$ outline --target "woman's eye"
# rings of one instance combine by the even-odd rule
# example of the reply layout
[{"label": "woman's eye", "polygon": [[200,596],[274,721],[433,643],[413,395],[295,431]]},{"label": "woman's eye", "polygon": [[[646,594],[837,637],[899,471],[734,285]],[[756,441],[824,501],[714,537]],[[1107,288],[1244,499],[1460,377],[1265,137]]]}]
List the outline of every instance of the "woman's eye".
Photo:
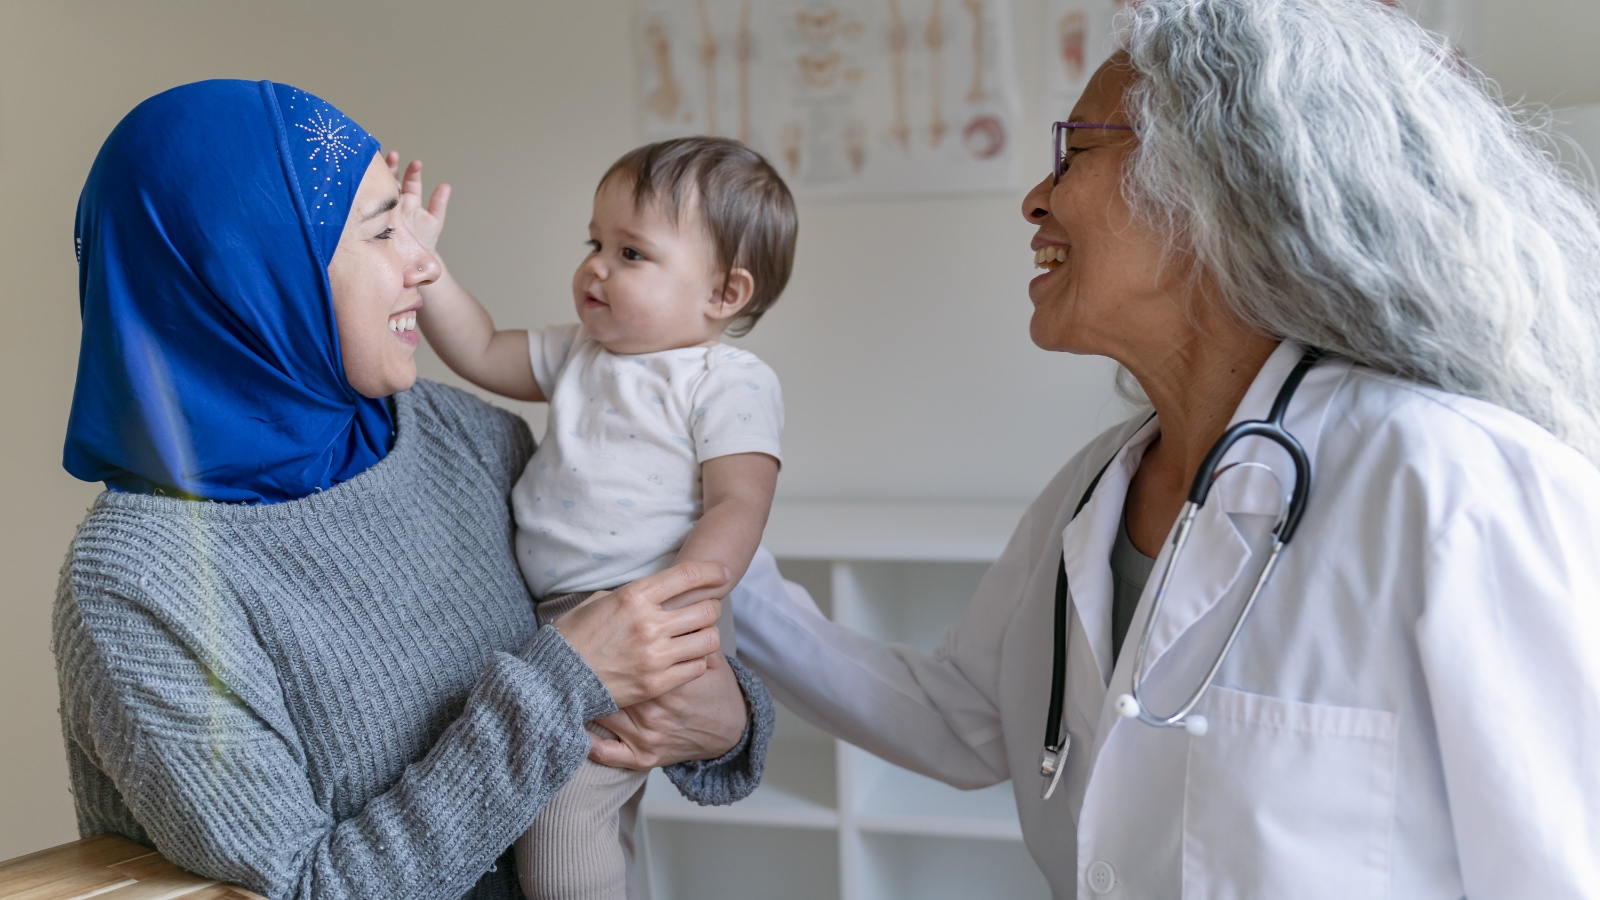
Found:
[{"label": "woman's eye", "polygon": [[374,239],[379,240],[388,240],[392,238],[395,231],[393,227],[388,227],[381,232],[375,235]]},{"label": "woman's eye", "polygon": [[590,253],[596,253],[600,252],[602,245],[597,239],[590,239],[584,243],[590,248]]},{"label": "woman's eye", "polygon": [[621,253],[622,257],[626,260],[633,261],[638,261],[644,258],[638,251],[630,247],[624,247]]}]

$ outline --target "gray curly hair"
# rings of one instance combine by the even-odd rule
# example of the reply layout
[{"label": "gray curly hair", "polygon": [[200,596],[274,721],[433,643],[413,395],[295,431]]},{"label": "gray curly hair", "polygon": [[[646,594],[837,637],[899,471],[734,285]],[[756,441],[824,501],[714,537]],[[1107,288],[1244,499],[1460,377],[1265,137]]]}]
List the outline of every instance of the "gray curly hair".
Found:
[{"label": "gray curly hair", "polygon": [[1492,84],[1402,13],[1373,0],[1141,0],[1122,13],[1118,38],[1136,75],[1123,103],[1140,140],[1125,172],[1123,189],[1134,209],[1166,234],[1174,248],[1192,254],[1242,321],[1265,333],[1321,347],[1370,367],[1499,405],[1531,419],[1600,465],[1600,206],[1577,175],[1559,165],[1548,132],[1496,102]]}]

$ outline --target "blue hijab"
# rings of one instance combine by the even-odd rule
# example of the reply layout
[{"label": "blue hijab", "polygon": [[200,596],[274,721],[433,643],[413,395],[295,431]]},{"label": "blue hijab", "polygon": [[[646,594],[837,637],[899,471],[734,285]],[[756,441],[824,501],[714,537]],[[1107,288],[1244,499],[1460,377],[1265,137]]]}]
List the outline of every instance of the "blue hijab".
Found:
[{"label": "blue hijab", "polygon": [[127,115],[104,142],[82,191],[76,219],[82,342],[63,465],[73,476],[127,492],[171,494],[225,502],[283,502],[325,490],[362,472],[386,455],[393,427],[386,401],[362,398],[344,376],[327,269],[362,178],[379,146],[370,135],[325,101],[292,87],[266,82],[212,80],[181,86],[148,99]]}]

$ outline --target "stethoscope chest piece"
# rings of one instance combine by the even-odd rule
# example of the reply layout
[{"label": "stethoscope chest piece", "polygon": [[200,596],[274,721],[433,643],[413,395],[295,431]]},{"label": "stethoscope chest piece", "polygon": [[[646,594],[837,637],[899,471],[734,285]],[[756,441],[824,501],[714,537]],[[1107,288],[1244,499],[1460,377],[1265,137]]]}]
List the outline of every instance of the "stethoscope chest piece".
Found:
[{"label": "stethoscope chest piece", "polygon": [[1070,735],[1063,735],[1058,749],[1053,750],[1048,747],[1042,751],[1040,759],[1040,773],[1046,780],[1041,795],[1041,799],[1048,800],[1058,785],[1065,766],[1071,743]]}]

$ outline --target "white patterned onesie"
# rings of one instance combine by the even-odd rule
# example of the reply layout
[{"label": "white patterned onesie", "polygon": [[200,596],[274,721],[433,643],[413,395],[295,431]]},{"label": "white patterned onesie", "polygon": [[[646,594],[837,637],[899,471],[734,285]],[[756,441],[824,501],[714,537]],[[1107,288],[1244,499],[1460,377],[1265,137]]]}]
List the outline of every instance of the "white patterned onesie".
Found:
[{"label": "white patterned onesie", "polygon": [[[539,619],[547,623],[591,591],[613,588],[669,567],[703,511],[701,464],[716,457],[754,452],[780,459],[784,412],[776,374],[751,353],[723,344],[632,355],[615,355],[596,342],[581,325],[563,325],[528,333],[533,374],[549,403],[548,431],[512,492],[518,564],[533,595],[541,600]],[[586,760],[515,846],[523,891],[533,900],[621,900],[640,896],[631,864],[633,826],[647,773],[605,767]],[[721,629],[723,652],[733,653],[731,606],[725,606]]]},{"label": "white patterned onesie", "polygon": [[530,357],[535,378],[550,404],[547,433],[513,490],[518,562],[534,597],[613,588],[671,566],[681,545],[703,511],[700,465],[712,458],[747,452],[765,453],[781,461],[782,398],[776,373],[751,353],[725,344],[632,355],[615,355],[596,342],[583,326],[574,324],[529,331]]}]

